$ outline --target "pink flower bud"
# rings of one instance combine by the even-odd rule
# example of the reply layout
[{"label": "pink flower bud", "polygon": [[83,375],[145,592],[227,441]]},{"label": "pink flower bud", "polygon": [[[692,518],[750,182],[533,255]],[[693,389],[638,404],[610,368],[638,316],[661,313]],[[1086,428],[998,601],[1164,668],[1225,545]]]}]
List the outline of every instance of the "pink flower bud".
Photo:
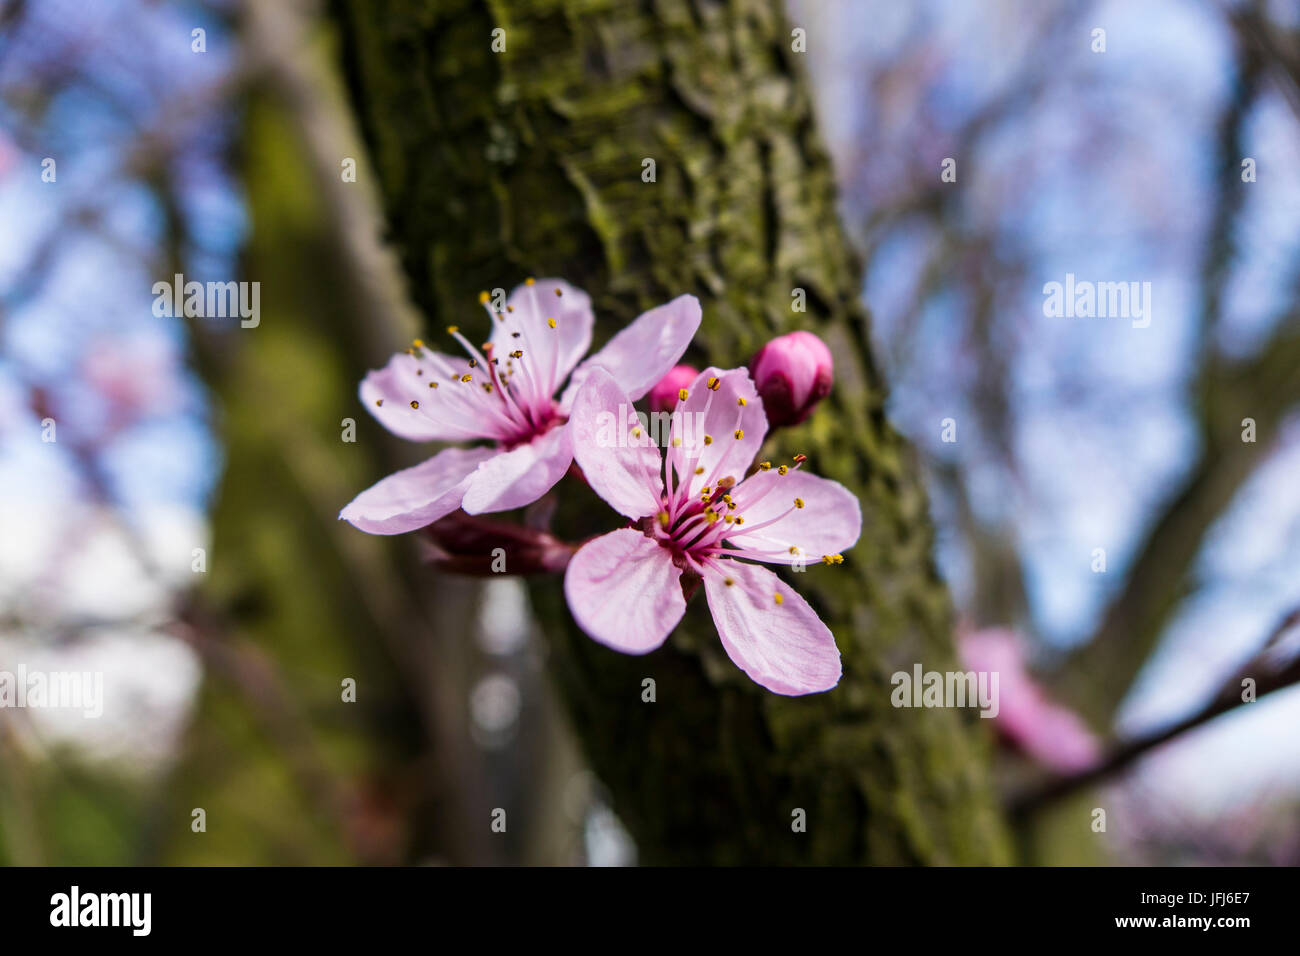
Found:
[{"label": "pink flower bud", "polygon": [[649,394],[651,412],[670,412],[675,408],[681,389],[689,387],[700,373],[689,365],[679,364],[668,371],[665,375],[651,390]]},{"label": "pink flower bud", "polygon": [[776,427],[798,424],[806,419],[818,403],[829,394],[833,379],[833,362],[830,350],[816,335],[806,331],[796,331],[771,340],[759,350],[750,363],[750,370],[760,396],[770,425]]}]

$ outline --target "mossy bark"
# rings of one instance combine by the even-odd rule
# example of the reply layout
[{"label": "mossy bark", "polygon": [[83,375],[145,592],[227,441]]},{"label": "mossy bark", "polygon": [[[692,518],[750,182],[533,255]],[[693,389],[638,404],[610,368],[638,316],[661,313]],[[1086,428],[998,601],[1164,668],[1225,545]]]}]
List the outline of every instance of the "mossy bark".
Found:
[{"label": "mossy bark", "polygon": [[[918,663],[942,671],[954,666],[950,599],[933,571],[926,497],[909,448],[884,420],[884,387],[870,354],[867,315],[860,303],[861,271],[837,219],[831,167],[823,150],[788,24],[776,0],[336,0],[346,71],[396,245],[416,300],[432,327],[473,324],[479,290],[510,286],[527,275],[561,275],[593,294],[600,342],[643,310],[689,291],[703,302],[704,320],[688,361],[740,366],[766,338],[798,327],[816,331],[835,351],[837,380],[833,395],[809,423],[774,438],[771,457],[807,453],[814,471],[843,482],[861,498],[863,537],[839,568],[817,567],[791,578],[831,625],[844,657],[844,679],[832,693],[792,700],[757,688],[725,658],[700,595],[666,647],[645,658],[622,657],[591,642],[573,627],[555,580],[533,589],[557,677],[590,760],[637,840],[643,861],[683,863],[982,863],[1006,861],[1006,841],[989,782],[987,745],[970,711],[897,709],[890,705],[890,674]],[[615,528],[616,516],[567,482],[561,488],[560,529],[572,536]],[[641,700],[645,678],[656,680],[657,702]],[[807,311],[794,312],[795,290],[803,290]],[[793,826],[799,808],[807,813],[806,833]]]}]

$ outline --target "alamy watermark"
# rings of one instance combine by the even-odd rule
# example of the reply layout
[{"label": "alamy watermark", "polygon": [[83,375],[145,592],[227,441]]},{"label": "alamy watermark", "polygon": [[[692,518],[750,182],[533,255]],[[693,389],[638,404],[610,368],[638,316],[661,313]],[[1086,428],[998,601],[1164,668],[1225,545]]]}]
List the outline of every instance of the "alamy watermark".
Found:
[{"label": "alamy watermark", "polygon": [[[648,412],[636,411],[620,403],[617,413],[602,410],[598,415],[596,440],[599,447],[679,447],[691,451],[700,450],[713,442],[716,436],[707,435],[705,431],[705,416],[703,412]],[[733,438],[732,433],[727,433],[726,438]],[[621,429],[618,422],[626,423]],[[634,417],[637,424],[631,424]]]},{"label": "alamy watermark", "polygon": [[1145,328],[1150,325],[1152,316],[1151,282],[1095,282],[1077,279],[1073,273],[1067,273],[1064,283],[1052,281],[1043,285],[1043,315],[1050,318],[1114,318],[1131,319],[1132,328]]},{"label": "alamy watermark", "polygon": [[260,323],[260,282],[211,282],[185,281],[183,274],[174,274],[172,282],[162,281],[155,282],[152,287],[154,298],[152,312],[157,317],[240,318],[242,328],[256,328]]},{"label": "alamy watermark", "polygon": [[999,673],[995,671],[940,672],[923,670],[921,663],[915,663],[912,672],[898,671],[891,676],[891,683],[896,687],[891,694],[891,704],[897,708],[979,707],[982,718],[993,718],[999,714]]},{"label": "alamy watermark", "polygon": [[103,672],[52,671],[28,670],[25,665],[19,665],[15,671],[0,670],[0,708],[25,708],[81,710],[86,718],[97,719],[103,714]]}]

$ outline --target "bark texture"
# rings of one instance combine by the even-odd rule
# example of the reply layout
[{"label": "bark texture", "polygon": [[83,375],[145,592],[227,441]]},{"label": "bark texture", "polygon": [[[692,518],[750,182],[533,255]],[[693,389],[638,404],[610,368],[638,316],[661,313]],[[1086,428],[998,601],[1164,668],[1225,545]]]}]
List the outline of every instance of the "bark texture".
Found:
[{"label": "bark texture", "polygon": [[[871,357],[859,266],[837,219],[833,183],[788,25],[776,0],[335,0],[348,83],[368,144],[395,245],[430,330],[453,324],[475,329],[478,291],[511,286],[527,275],[561,275],[593,294],[598,344],[641,311],[686,291],[701,298],[705,318],[688,361],[741,366],[767,337],[797,328],[812,329],[831,344],[837,363],[836,390],[809,423],[769,441],[770,458],[807,453],[813,471],[841,481],[859,496],[864,512],[863,536],[841,566],[790,576],[832,627],[844,658],[844,680],[833,693],[789,700],[760,690],[724,657],[701,594],[665,648],[645,658],[622,657],[589,641],[572,625],[555,579],[533,587],[556,676],[589,759],[636,838],[644,863],[986,863],[1006,860],[1005,837],[989,784],[987,747],[972,711],[895,709],[890,702],[892,672],[954,667],[950,600],[933,570],[926,498],[910,449],[885,421],[883,385]],[[558,529],[572,536],[604,532],[619,524],[613,512],[568,482],[561,486]],[[656,680],[657,702],[641,700],[645,678]],[[792,310],[794,290],[806,294],[807,312]],[[791,826],[800,808],[807,813],[806,833]],[[654,160],[654,182],[644,181],[645,160]],[[498,28],[506,50],[491,49]]]}]

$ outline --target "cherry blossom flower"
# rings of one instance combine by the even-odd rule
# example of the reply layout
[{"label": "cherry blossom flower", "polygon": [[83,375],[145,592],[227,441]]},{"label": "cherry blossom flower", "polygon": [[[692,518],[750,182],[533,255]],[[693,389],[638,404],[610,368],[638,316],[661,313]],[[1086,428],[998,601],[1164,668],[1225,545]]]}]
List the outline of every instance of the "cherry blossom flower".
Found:
[{"label": "cherry blossom flower", "polygon": [[[492,323],[490,338],[478,348],[454,326],[447,330],[465,351],[465,358],[438,353],[418,340],[404,353],[395,354],[383,369],[370,372],[359,387],[362,402],[388,430],[411,441],[489,441],[491,445],[447,448],[423,463],[388,476],[356,497],[339,516],[369,534],[395,534],[416,530],[460,508],[470,514],[505,511],[535,502],[564,476],[573,458],[567,418],[571,401],[584,375],[598,367],[613,375],[631,397],[640,398],[672,367],[691,341],[702,317],[698,300],[686,294],[645,313],[614,336],[606,346],[578,365],[590,346],[594,319],[588,295],[559,279],[529,280],[512,292],[502,312],[494,312],[488,293],[480,295]],[[554,396],[572,371],[570,385],[558,402]]]},{"label": "cherry blossom flower", "polygon": [[[708,368],[680,395],[665,455],[647,441],[620,382],[600,369],[588,374],[574,402],[571,419],[575,457],[592,489],[633,524],[591,540],[574,555],[565,574],[565,593],[573,616],[591,638],[625,654],[644,654],[660,646],[685,613],[687,588],[702,583],[725,652],[753,681],[778,694],[797,695],[824,691],[836,686],[841,674],[840,656],[831,632],[802,597],[771,571],[749,561],[801,566],[808,557],[831,565],[843,562],[839,552],[857,542],[862,520],[857,499],[840,484],[802,472],[803,455],[790,465],[762,462],[751,477],[744,476],[768,432],[763,407],[746,370]],[[703,421],[701,442],[681,441],[690,421]]]},{"label": "cherry blossom flower", "polygon": [[1015,633],[1006,629],[991,628],[966,634],[959,639],[959,650],[966,666],[978,671],[999,673],[999,712],[994,722],[1001,735],[1015,747],[1046,766],[1059,772],[1076,773],[1088,769],[1101,757],[1100,742],[1076,713],[1050,700],[1029,674],[1019,639]]}]

